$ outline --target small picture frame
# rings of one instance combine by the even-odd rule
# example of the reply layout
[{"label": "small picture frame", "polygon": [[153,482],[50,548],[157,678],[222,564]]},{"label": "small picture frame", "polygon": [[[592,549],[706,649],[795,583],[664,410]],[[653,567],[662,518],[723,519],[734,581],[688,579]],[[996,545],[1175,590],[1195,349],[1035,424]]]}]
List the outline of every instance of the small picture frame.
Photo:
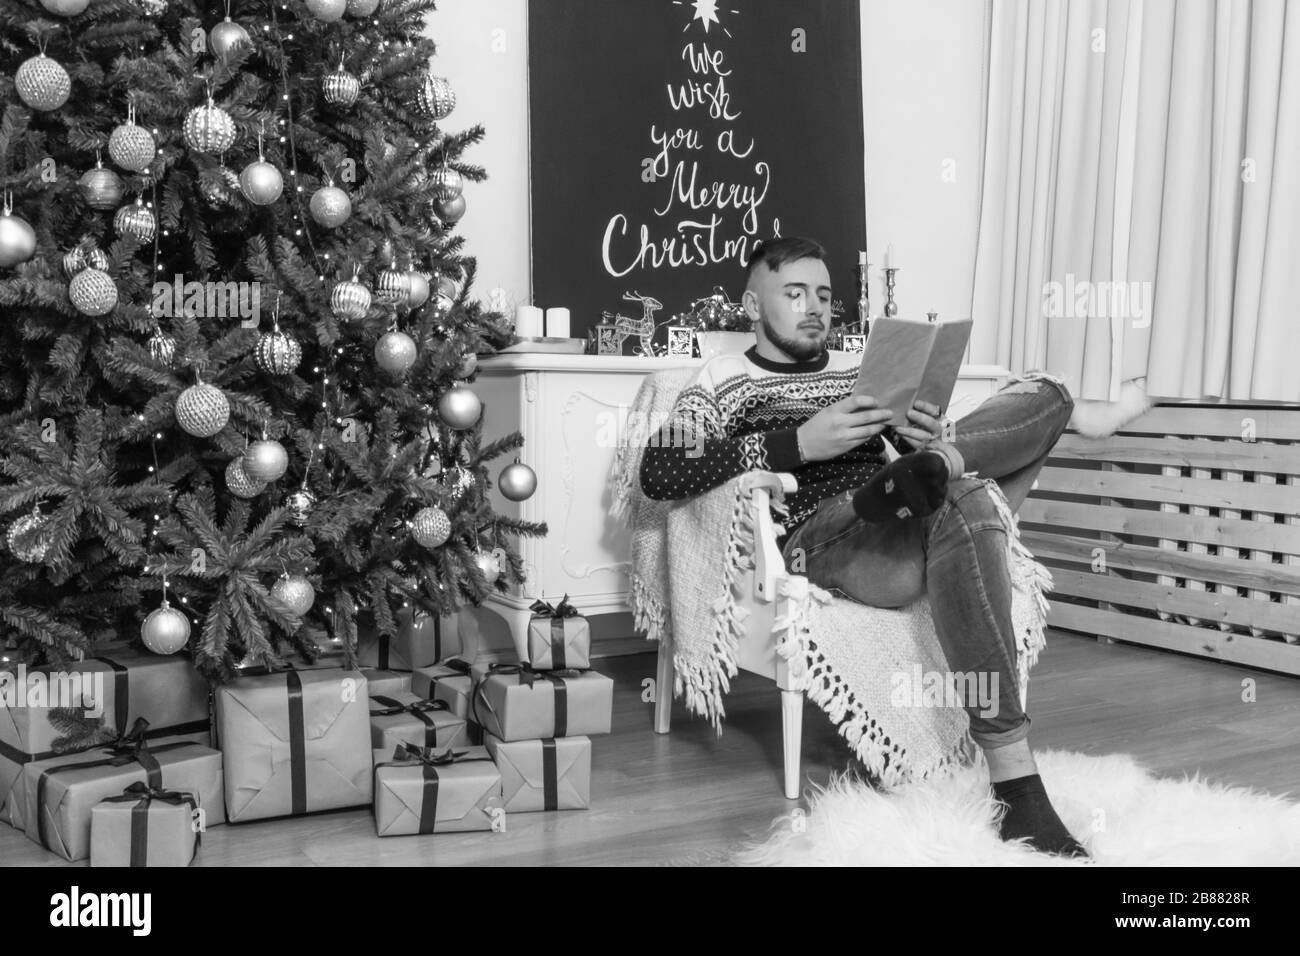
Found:
[{"label": "small picture frame", "polygon": [[689,326],[668,325],[667,353],[668,357],[685,357],[690,358],[693,354],[693,341],[694,329]]},{"label": "small picture frame", "polygon": [[617,336],[617,329],[615,325],[602,323],[596,327],[597,341],[597,353],[601,355],[620,355],[622,351],[621,344]]},{"label": "small picture frame", "polygon": [[865,351],[866,335],[859,333],[844,333],[842,339],[841,350],[847,353],[856,353],[860,354]]}]

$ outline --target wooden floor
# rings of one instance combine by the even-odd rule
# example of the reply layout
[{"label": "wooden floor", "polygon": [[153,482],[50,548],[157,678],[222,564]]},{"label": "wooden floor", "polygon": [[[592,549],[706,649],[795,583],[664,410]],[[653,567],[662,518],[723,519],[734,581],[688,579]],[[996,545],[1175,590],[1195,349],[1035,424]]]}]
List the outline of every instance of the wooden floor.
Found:
[{"label": "wooden floor", "polygon": [[[592,810],[509,815],[506,834],[475,833],[377,839],[369,808],[215,828],[205,834],[197,865],[447,865],[508,863],[521,865],[725,863],[742,842],[761,837],[773,820],[797,805],[782,799],[780,783],[780,718],[777,692],[770,682],[741,674],[727,700],[728,718],[720,740],[707,725],[676,710],[673,734],[658,737],[651,730],[651,704],[641,702],[642,680],[654,676],[654,656],[647,654],[603,660],[597,667],[617,681],[612,735],[594,738]],[[1300,797],[1300,680],[1130,645],[1108,645],[1074,634],[1053,631],[1031,682],[1032,745],[1095,754],[1127,752],[1162,776],[1199,772],[1208,779]],[[820,710],[805,706],[804,777],[819,782],[848,763],[848,752]],[[7,826],[0,826],[0,862],[10,865],[68,865]],[[1242,679],[1255,680],[1255,703],[1242,702]]]}]

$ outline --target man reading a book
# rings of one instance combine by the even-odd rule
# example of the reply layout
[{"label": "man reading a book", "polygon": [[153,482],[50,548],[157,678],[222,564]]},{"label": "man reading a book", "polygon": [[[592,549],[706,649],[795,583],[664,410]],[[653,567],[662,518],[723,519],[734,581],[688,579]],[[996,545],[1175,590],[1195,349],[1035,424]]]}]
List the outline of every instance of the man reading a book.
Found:
[{"label": "man reading a book", "polygon": [[[1063,383],[1049,375],[1029,375],[1003,389],[961,420],[950,441],[943,441],[943,409],[920,401],[907,411],[908,425],[888,426],[892,413],[869,396],[852,394],[860,357],[826,350],[831,317],[831,285],[823,248],[810,238],[784,237],[761,244],[750,258],[743,304],[755,326],[756,342],[742,357],[723,356],[707,361],[679,396],[672,416],[692,422],[707,438],[701,444],[653,443],[643,455],[640,477],[643,493],[655,501],[693,497],[749,470],[788,471],[797,477],[799,490],[785,499],[790,513],[780,545],[787,561],[801,557],[800,569],[815,584],[869,605],[897,608],[928,594],[938,638],[952,670],[997,678],[1000,688],[1019,687],[1005,531],[990,495],[973,473],[996,480],[1016,511],[1071,417],[1074,402]],[[985,753],[995,794],[1008,808],[1000,826],[1003,839],[1025,838],[1042,852],[1087,855],[1060,820],[1046,795],[1027,741],[1030,721],[1015,690],[999,694],[996,708],[967,707],[972,737]]]}]

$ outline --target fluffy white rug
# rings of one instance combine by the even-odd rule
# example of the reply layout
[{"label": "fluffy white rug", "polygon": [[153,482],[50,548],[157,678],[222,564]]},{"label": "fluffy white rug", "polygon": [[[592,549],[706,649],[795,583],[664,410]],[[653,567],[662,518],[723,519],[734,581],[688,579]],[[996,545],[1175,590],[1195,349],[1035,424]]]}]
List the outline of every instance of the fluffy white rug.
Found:
[{"label": "fluffy white rug", "polygon": [[[1045,787],[1065,825],[1093,854],[1092,864],[1115,866],[1300,866],[1300,804],[1246,788],[1210,784],[1196,777],[1176,780],[1156,778],[1127,755],[1096,757],[1069,752],[1043,751],[1035,754]],[[807,814],[796,812],[777,818],[767,841],[741,849],[735,862],[750,865],[1075,866],[1089,863],[1054,857],[1001,841],[994,826],[999,806],[990,799],[985,766],[966,767],[946,779],[907,785],[883,794],[850,777],[838,774],[826,789],[817,788]]]}]

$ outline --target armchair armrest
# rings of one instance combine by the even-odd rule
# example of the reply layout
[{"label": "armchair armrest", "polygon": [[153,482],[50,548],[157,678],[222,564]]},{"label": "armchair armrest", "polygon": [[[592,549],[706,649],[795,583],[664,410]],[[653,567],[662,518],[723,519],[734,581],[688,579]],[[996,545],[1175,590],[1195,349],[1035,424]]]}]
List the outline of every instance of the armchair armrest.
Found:
[{"label": "armchair armrest", "polygon": [[[785,563],[776,542],[778,526],[772,520],[770,508],[771,493],[768,487],[755,484],[750,489],[755,531],[754,576],[754,593],[757,600],[767,602],[775,600],[777,583],[788,574]],[[788,495],[797,490],[797,481],[791,473],[778,473],[784,493]]]}]

